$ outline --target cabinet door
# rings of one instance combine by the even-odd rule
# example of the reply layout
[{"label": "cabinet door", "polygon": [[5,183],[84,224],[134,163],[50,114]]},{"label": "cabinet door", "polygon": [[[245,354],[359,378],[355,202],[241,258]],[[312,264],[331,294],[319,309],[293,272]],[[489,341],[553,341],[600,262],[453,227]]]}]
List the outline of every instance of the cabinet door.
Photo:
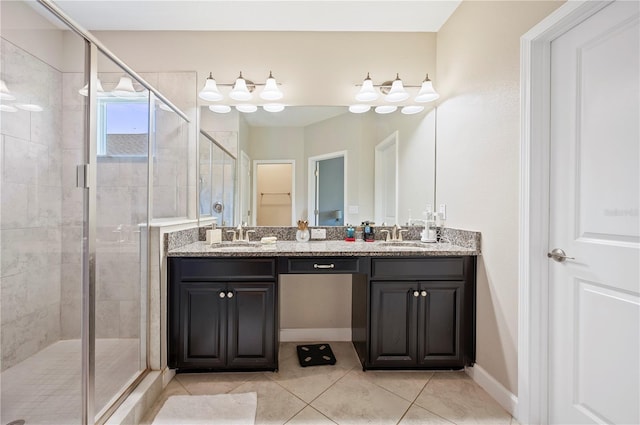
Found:
[{"label": "cabinet door", "polygon": [[414,291],[418,290],[418,282],[401,282],[380,281],[371,283],[371,316],[370,357],[371,365],[375,367],[389,366],[402,367],[409,367],[417,365],[416,333],[418,297],[414,297]]},{"label": "cabinet door", "polygon": [[231,283],[227,285],[228,321],[228,353],[229,357],[228,366],[232,368],[264,368],[275,367],[275,285],[272,281],[263,283]]},{"label": "cabinet door", "polygon": [[423,282],[420,286],[420,301],[418,311],[418,354],[419,362],[427,366],[464,366],[461,347],[461,329],[463,316],[464,282]]},{"label": "cabinet door", "polygon": [[187,368],[214,368],[223,367],[226,363],[226,335],[227,299],[220,296],[225,293],[225,284],[208,283],[180,283],[180,350],[178,354],[178,367]]}]

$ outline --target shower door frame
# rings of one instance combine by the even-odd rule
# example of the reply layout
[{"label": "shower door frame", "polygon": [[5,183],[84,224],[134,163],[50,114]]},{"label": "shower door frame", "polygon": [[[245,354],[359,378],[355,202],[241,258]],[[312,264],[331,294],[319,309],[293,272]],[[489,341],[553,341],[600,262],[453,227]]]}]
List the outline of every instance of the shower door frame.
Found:
[{"label": "shower door frame", "polygon": [[[96,212],[97,190],[97,101],[98,57],[99,53],[104,55],[149,91],[149,125],[151,126],[154,112],[151,107],[159,100],[169,107],[187,123],[191,122],[184,113],[122,61],[85,29],[67,15],[50,0],[37,0],[39,4],[67,26],[71,30],[83,38],[85,45],[85,76],[88,76],[88,92],[84,123],[84,164],[77,166],[77,187],[83,189],[82,282],[81,344],[82,348],[81,407],[81,424],[104,424],[117,409],[149,371],[149,303],[145,301],[145,332],[140,339],[145,361],[144,367],[121,394],[115,402],[105,408],[104,412],[99,418],[95,418],[95,358],[96,252],[97,216]],[[148,252],[150,244],[149,225],[152,215],[153,171],[151,130],[149,133],[149,154],[147,158],[148,170],[147,191],[146,260],[142,266],[148,270],[150,257]],[[147,293],[149,289],[149,275],[147,271]]]}]

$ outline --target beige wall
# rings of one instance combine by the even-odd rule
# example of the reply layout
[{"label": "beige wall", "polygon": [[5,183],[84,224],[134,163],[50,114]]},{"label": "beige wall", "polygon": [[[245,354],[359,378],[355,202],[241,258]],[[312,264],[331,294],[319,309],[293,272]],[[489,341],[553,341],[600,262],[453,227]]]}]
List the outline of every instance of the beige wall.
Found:
[{"label": "beige wall", "polygon": [[447,203],[448,226],[481,231],[483,256],[479,257],[477,303],[477,364],[513,393],[517,393],[518,257],[519,101],[519,37],[559,6],[562,2],[495,2],[473,1],[462,3],[438,34],[437,49],[438,89],[441,94],[438,110],[437,131],[437,203]]},{"label": "beige wall", "polygon": [[353,97],[368,71],[377,83],[393,79],[398,72],[406,83],[420,84],[427,72],[435,82],[435,33],[311,32],[210,32],[188,31],[165,32],[149,31],[94,31],[95,35],[114,53],[137,71],[197,71],[199,90],[211,71],[218,83],[232,83],[242,70],[245,78],[264,83],[270,70],[281,84],[285,97],[282,102],[295,105],[347,105],[353,102]]},{"label": "beige wall", "polygon": [[256,166],[257,195],[256,212],[258,226],[287,226],[291,225],[292,207],[292,178],[293,168],[292,164],[280,163],[263,163]]}]

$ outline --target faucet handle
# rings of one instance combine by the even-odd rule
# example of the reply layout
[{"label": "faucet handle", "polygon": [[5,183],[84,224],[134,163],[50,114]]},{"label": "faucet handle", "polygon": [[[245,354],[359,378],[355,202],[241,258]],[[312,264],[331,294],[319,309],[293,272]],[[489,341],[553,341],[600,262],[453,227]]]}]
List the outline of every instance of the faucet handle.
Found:
[{"label": "faucet handle", "polygon": [[250,239],[249,234],[252,233],[256,233],[256,230],[250,229],[249,230],[245,230],[245,239],[247,242],[251,240]]},{"label": "faucet handle", "polygon": [[233,237],[232,235],[232,241],[236,241],[236,231],[234,230],[227,230],[226,233],[232,233]]},{"label": "faucet handle", "polygon": [[405,229],[399,229],[398,232],[398,241],[402,241],[403,239],[402,233],[405,233],[409,231]]},{"label": "faucet handle", "polygon": [[386,236],[385,241],[390,241],[390,231],[386,229],[383,229],[379,231],[382,233],[386,233]]}]

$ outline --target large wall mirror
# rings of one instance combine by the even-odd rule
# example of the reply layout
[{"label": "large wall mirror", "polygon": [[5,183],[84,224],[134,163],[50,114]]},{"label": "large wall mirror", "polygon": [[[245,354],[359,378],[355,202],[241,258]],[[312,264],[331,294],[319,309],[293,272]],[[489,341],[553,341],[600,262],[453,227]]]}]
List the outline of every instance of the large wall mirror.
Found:
[{"label": "large wall mirror", "polygon": [[381,115],[372,111],[361,114],[350,113],[346,107],[332,106],[293,106],[275,114],[260,109],[247,115],[233,110],[226,114],[213,113],[206,106],[201,108],[200,121],[201,130],[212,137],[237,159],[234,226],[240,223],[251,225],[294,225],[298,219],[308,220],[310,225],[324,226],[358,224],[364,221],[373,221],[377,224],[405,224],[410,220],[422,219],[427,205],[433,205],[435,197],[435,110],[428,110],[412,115],[404,115],[399,112]]}]

